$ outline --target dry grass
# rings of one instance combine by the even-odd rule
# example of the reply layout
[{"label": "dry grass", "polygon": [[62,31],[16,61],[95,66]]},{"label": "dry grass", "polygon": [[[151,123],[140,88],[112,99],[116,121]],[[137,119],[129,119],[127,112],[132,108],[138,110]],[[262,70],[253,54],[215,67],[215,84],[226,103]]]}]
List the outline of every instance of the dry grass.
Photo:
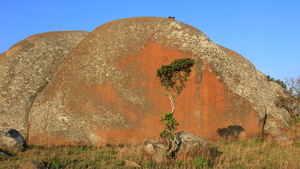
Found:
[{"label": "dry grass", "polygon": [[[66,169],[87,168],[131,168],[125,166],[125,160],[129,160],[137,163],[146,168],[194,168],[203,166],[205,168],[253,168],[257,169],[264,168],[282,168],[295,169],[300,167],[300,141],[290,146],[280,146],[270,138],[254,138],[247,140],[243,140],[232,142],[218,142],[210,143],[210,147],[214,155],[205,159],[201,158],[196,159],[194,162],[188,163],[181,161],[176,161],[172,163],[161,164],[159,165],[149,161],[143,161],[142,154],[142,145],[120,145],[100,147],[68,146],[63,146],[43,147],[31,145],[27,151],[13,154],[9,160],[0,161],[0,168],[9,168],[7,169],[18,168],[28,161],[33,160],[41,160],[47,163],[49,168],[62,168]],[[294,122],[290,130],[286,133],[289,137],[300,138],[300,126],[296,126]],[[210,166],[209,164],[204,162],[210,162]]]}]

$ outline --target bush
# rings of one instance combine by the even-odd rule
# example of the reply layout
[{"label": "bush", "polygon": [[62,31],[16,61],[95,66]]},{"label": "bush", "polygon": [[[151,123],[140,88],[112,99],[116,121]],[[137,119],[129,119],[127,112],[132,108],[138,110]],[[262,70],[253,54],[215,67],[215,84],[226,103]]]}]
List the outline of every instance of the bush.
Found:
[{"label": "bush", "polygon": [[275,82],[281,86],[285,89],[287,89],[287,88],[286,84],[282,81],[278,79],[276,80],[268,75],[266,76],[268,81],[274,81]]},{"label": "bush", "polygon": [[178,161],[176,161],[175,164],[176,167],[181,167],[185,164],[184,161],[180,160]]},{"label": "bush", "polygon": [[197,169],[204,168],[206,168],[210,166],[211,164],[211,162],[207,159],[202,157],[198,157],[194,159],[193,164]]},{"label": "bush", "polygon": [[123,166],[125,164],[125,160],[118,160],[115,162],[117,166]]},{"label": "bush", "polygon": [[264,141],[264,139],[259,138],[255,138],[252,140],[256,143],[260,143]]},{"label": "bush", "polygon": [[151,167],[155,167],[157,165],[153,162],[149,161],[145,163],[145,167],[150,168]]}]

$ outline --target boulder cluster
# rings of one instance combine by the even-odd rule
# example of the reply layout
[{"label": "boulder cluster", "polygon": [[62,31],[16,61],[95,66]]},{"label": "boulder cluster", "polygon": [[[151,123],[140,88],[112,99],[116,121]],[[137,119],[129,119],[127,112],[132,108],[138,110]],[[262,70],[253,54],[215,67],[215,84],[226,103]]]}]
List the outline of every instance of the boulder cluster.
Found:
[{"label": "boulder cluster", "polygon": [[[159,123],[159,117],[170,110],[170,101],[156,76],[156,70],[178,58],[192,58],[195,63],[185,89],[176,100],[176,110],[174,115],[179,123],[178,131],[185,131],[200,139],[219,140],[226,138],[238,139],[268,134],[275,136],[283,136],[282,130],[290,129],[287,122],[291,118],[285,109],[276,106],[276,102],[280,87],[267,81],[266,76],[257,70],[253,64],[236,52],[216,44],[198,29],[173,19],[154,17],[136,17],[108,22],[98,27],[91,32],[79,31],[64,31],[43,33],[31,36],[15,44],[6,52],[0,54],[0,131],[0,135],[16,135],[20,132],[23,137],[15,137],[14,142],[19,145],[18,149],[22,149],[25,139],[28,144],[47,145],[67,144],[72,145],[82,144],[99,146],[107,143],[126,144],[142,143],[146,140],[157,140],[164,126]],[[161,145],[147,142],[148,151]]]}]

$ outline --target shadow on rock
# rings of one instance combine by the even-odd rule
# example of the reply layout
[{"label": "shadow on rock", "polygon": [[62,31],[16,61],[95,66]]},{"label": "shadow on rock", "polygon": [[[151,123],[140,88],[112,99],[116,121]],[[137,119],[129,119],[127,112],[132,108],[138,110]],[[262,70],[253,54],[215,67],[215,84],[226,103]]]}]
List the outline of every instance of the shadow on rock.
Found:
[{"label": "shadow on rock", "polygon": [[226,141],[235,141],[239,139],[239,136],[241,132],[245,131],[243,127],[239,125],[231,125],[226,128],[218,129],[217,128],[217,133]]}]

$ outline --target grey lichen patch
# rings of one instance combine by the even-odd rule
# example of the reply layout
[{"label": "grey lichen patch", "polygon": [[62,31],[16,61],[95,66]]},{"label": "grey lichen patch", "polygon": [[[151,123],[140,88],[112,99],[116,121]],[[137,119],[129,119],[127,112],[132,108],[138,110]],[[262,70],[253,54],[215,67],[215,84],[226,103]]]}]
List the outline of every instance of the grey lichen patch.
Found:
[{"label": "grey lichen patch", "polygon": [[[40,91],[48,84],[59,65],[67,58],[73,49],[83,38],[88,32],[53,32],[43,34],[35,35],[34,38],[28,38],[17,43],[6,52],[6,63],[1,60],[2,68],[2,75],[0,79],[0,87],[1,91],[0,96],[0,123],[3,119],[8,123],[10,127],[18,129],[25,137],[28,134],[26,133],[28,113],[35,98]],[[10,117],[16,117],[13,121]]]}]

